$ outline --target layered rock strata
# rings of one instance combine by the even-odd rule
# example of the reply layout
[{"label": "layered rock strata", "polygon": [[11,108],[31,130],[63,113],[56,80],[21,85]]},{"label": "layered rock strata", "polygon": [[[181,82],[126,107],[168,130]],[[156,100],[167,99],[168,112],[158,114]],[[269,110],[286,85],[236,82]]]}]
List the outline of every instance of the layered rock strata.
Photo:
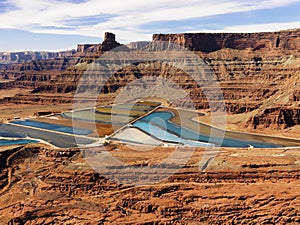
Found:
[{"label": "layered rock strata", "polygon": [[[173,148],[156,149],[147,153],[146,157],[139,154],[146,154],[139,151],[132,151],[128,147],[113,145],[109,145],[106,150],[119,149],[110,154],[131,167],[121,167],[113,169],[115,177],[121,177],[131,181],[138,179],[153,180],[152,184],[140,186],[121,184],[107,178],[104,172],[94,171],[83,157],[78,149],[48,149],[44,147],[18,147],[5,150],[0,153],[1,170],[0,175],[0,218],[1,224],[149,224],[271,224],[296,224],[300,222],[299,209],[300,200],[298,195],[299,177],[299,150],[287,151],[271,149],[263,151],[257,150],[250,151],[235,149],[223,149],[206,172],[199,172],[197,162],[203,153],[204,149],[196,149],[194,156],[185,167],[158,183],[154,182],[161,178],[158,174],[146,173],[143,167],[151,167],[173,152]],[[173,169],[181,165],[172,164]]]},{"label": "layered rock strata", "polygon": [[100,44],[79,44],[77,47],[77,52],[80,53],[85,53],[90,52],[90,53],[94,52],[108,51],[114,48],[121,46],[121,44],[116,41],[116,39],[115,34],[109,32],[105,32],[103,42]]},{"label": "layered rock strata", "polygon": [[77,52],[74,50],[68,50],[70,51],[52,52],[48,52],[44,51],[38,52],[39,51],[33,52],[29,51],[21,52],[0,52],[0,64],[6,64],[19,63],[28,62],[36,60],[42,60],[53,59],[57,58],[68,57],[73,55]]},{"label": "layered rock strata", "polygon": [[181,45],[189,49],[194,51],[209,52],[220,50],[225,48],[229,48],[241,50],[245,49],[250,48],[254,50],[265,49],[271,50],[275,49],[294,50],[298,50],[300,47],[300,32],[299,28],[294,30],[290,30],[278,32],[245,33],[194,33],[172,34],[153,34],[153,41],[164,41],[171,42],[176,44]]},{"label": "layered rock strata", "polygon": [[[214,97],[216,101],[224,99],[226,111],[232,114],[246,114],[244,125],[254,128],[272,127],[283,128],[299,125],[299,116],[298,111],[300,103],[300,63],[300,54],[298,50],[299,38],[299,30],[294,30],[270,33],[236,34],[171,34],[165,35],[159,34],[153,36],[153,41],[165,41],[186,46],[207,64],[206,72],[216,78],[218,84],[224,96],[216,95],[213,87],[206,87],[207,91]],[[62,97],[68,93],[75,93],[80,79],[85,72],[97,59],[104,52],[120,46],[113,33],[106,33],[102,44],[78,46],[78,51],[75,55],[54,60],[41,60],[28,63],[2,66],[0,70],[0,89],[23,88],[31,93],[2,99],[1,102],[13,102],[17,103],[28,102],[32,99],[35,104],[39,102],[45,104],[47,101],[37,96],[44,96],[50,93],[49,98],[60,96],[55,102],[70,102],[70,98]],[[133,81],[149,75],[171,80],[188,93],[197,109],[209,109],[210,105],[202,88],[193,81],[187,72],[166,64],[155,62],[142,62],[133,65],[129,65],[115,73],[103,86],[101,93],[113,96],[125,86]],[[145,48],[149,46],[146,42],[123,46],[125,51],[139,47]],[[106,75],[98,71],[94,71],[95,80]],[[173,102],[174,107],[186,105],[184,101]],[[211,110],[225,110],[217,108]]]}]

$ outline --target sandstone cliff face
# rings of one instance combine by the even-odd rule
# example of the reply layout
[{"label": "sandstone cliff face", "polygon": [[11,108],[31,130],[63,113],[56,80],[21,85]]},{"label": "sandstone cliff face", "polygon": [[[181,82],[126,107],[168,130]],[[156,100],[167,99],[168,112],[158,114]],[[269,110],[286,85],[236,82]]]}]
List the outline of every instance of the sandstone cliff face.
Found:
[{"label": "sandstone cliff face", "polygon": [[72,65],[76,65],[81,58],[73,56],[71,57],[67,57],[45,60],[38,60],[24,63],[20,64],[16,64],[7,66],[0,66],[0,76],[3,80],[7,80],[7,82],[0,82],[0,87],[3,88],[21,87],[26,88],[30,87],[31,88],[40,85],[44,82],[49,82],[54,79],[57,75],[64,71]]},{"label": "sandstone cliff face", "polygon": [[[238,149],[222,149],[209,169],[204,173],[199,172],[197,163],[204,150],[199,148],[195,149],[195,154],[185,167],[169,178],[151,185],[135,186],[121,184],[106,178],[104,173],[94,171],[82,156],[79,149],[51,149],[35,146],[13,147],[0,152],[0,224],[140,224],[296,224],[300,222],[299,207],[300,201],[298,191],[300,166],[297,162],[299,158],[299,150],[267,149],[263,151],[256,149],[250,151]],[[141,168],[145,165],[154,165],[170,154],[174,153],[172,148],[159,148],[146,154],[146,159],[141,151],[135,151],[125,146],[109,145],[104,149],[131,167],[117,168],[113,173],[128,180],[143,179],[160,179],[159,174],[155,173],[144,174]],[[87,149],[86,154],[92,150]]]},{"label": "sandstone cliff face", "polygon": [[[226,112],[233,114],[249,114],[249,118],[244,121],[245,126],[256,128],[270,127],[285,128],[299,124],[299,113],[297,113],[300,103],[300,54],[297,47],[300,42],[296,41],[299,35],[299,30],[270,33],[248,34],[189,34],[167,35],[154,35],[154,40],[166,40],[185,45],[189,45],[191,49],[196,49],[198,54],[210,68],[210,73],[214,74],[223,93]],[[72,102],[68,95],[65,99],[64,95],[75,92],[80,79],[87,69],[104,51],[109,50],[120,45],[115,39],[114,34],[106,33],[102,44],[79,47],[77,54],[71,57],[67,57],[54,60],[41,60],[21,64],[0,66],[0,89],[21,88],[29,90],[35,97],[22,93],[15,97],[3,98],[1,102],[29,103],[34,98],[34,103],[61,102]],[[115,74],[111,78],[103,87],[102,94],[110,94],[111,98],[123,87],[129,83],[144,76],[150,76],[162,77],[172,80],[188,93],[193,101],[196,108],[201,109],[207,109],[211,107],[201,88],[191,78],[186,72],[158,62],[143,62],[123,68]],[[181,101],[171,103],[175,106],[184,106],[187,102]],[[207,53],[202,51],[211,51],[216,47],[203,48],[208,46],[216,46],[223,49]],[[282,119],[282,116],[286,110],[292,115],[288,118]],[[105,75],[100,72],[94,71],[98,78]],[[136,43],[128,47],[136,48],[142,45]],[[217,100],[223,96],[215,96]],[[127,46],[125,51],[130,51]],[[213,93],[214,89],[208,90]],[[225,110],[223,109],[211,109],[215,110]],[[47,94],[51,95],[48,99]]]},{"label": "sandstone cliff face", "polygon": [[254,116],[248,120],[247,125],[256,129],[257,128],[269,128],[282,129],[294,126],[295,125],[299,125],[300,123],[300,108],[289,108],[279,107],[277,108],[269,108],[267,109],[262,113]]},{"label": "sandstone cliff face", "polygon": [[77,47],[77,52],[80,53],[95,53],[103,51],[108,51],[114,48],[121,46],[121,44],[116,41],[116,39],[115,34],[109,32],[105,32],[103,42],[100,44],[79,44]]},{"label": "sandstone cliff face", "polygon": [[89,51],[89,49],[94,47],[96,45],[94,44],[78,44],[77,47],[77,52],[82,53]]},{"label": "sandstone cliff face", "polygon": [[[20,64],[4,65],[0,66],[0,90],[22,89],[23,91],[19,93],[15,96],[4,97],[0,95],[0,103],[3,104],[9,103],[20,104],[55,104],[72,103],[72,96],[63,96],[63,94],[59,94],[65,92],[57,90],[55,93],[58,93],[57,95],[50,94],[58,85],[54,83],[57,77],[61,75],[66,69],[77,64],[81,59],[83,57],[75,56],[69,56],[71,57],[55,58],[57,59],[39,60],[33,61]],[[42,91],[45,93],[41,95],[36,94],[37,90]]]},{"label": "sandstone cliff face", "polygon": [[[299,94],[300,85],[299,81],[300,73],[299,59],[300,39],[300,29],[286,31],[261,33],[246,33],[242,34],[234,33],[212,34],[214,33],[184,34],[153,34],[153,41],[165,41],[177,44],[185,47],[199,54],[211,68],[218,78],[224,97],[226,104],[226,110],[231,113],[247,113],[256,114],[248,119],[247,126],[254,128],[284,128],[300,124],[298,111],[300,95]],[[199,90],[194,89],[193,96],[199,108],[208,108],[204,97]]]},{"label": "sandstone cliff face", "polygon": [[31,51],[25,52],[0,52],[0,64],[6,64],[19,63],[28,62],[36,60],[44,60],[57,58],[68,57],[73,55],[77,52],[74,50],[68,50],[70,51],[52,52],[43,52],[45,51],[37,52],[29,52]]},{"label": "sandstone cliff face", "polygon": [[300,30],[296,30],[294,31],[290,31],[258,33],[195,33],[173,34],[153,34],[153,41],[165,41],[174,43],[185,47],[191,50],[196,51],[207,52],[211,52],[226,48],[229,48],[241,50],[248,48],[255,50],[264,49],[272,50],[273,49],[296,50],[300,49]]},{"label": "sandstone cliff face", "polygon": [[126,45],[129,49],[143,49],[147,48],[147,46],[151,43],[147,41],[139,41],[137,42],[132,42]]}]

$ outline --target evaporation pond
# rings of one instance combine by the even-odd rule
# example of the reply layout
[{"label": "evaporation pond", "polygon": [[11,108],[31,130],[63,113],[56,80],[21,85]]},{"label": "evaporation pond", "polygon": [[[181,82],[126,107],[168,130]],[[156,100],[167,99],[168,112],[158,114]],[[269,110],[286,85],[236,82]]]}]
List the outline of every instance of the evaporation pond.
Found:
[{"label": "evaporation pond", "polygon": [[80,135],[87,135],[91,133],[93,132],[90,130],[78,128],[68,127],[70,126],[65,126],[54,124],[47,123],[43,122],[39,122],[30,120],[18,120],[11,123],[15,124],[24,125],[26,126],[44,129],[56,131],[66,133]]},{"label": "evaporation pond", "polygon": [[[154,112],[142,118],[141,121],[136,121],[133,125],[158,138],[162,137],[160,136],[170,137],[170,134],[172,134],[172,141],[179,141],[179,143],[183,139],[202,142],[212,142],[213,144],[220,145],[224,147],[239,147],[244,148],[252,146],[259,148],[273,148],[280,147],[279,145],[270,143],[264,143],[257,141],[253,140],[241,139],[228,138],[216,137],[211,137],[205,134],[202,134],[183,127],[179,125],[173,123],[169,120],[175,115],[170,112]],[[157,129],[154,129],[153,124],[159,127],[163,125],[166,132],[171,133],[167,136],[164,134],[162,135],[161,132],[157,132]],[[174,139],[174,135],[181,138],[181,140]]]},{"label": "evaporation pond", "polygon": [[37,143],[38,141],[26,139],[19,139],[15,140],[5,139],[0,139],[0,146],[2,146],[17,145],[22,144]]}]

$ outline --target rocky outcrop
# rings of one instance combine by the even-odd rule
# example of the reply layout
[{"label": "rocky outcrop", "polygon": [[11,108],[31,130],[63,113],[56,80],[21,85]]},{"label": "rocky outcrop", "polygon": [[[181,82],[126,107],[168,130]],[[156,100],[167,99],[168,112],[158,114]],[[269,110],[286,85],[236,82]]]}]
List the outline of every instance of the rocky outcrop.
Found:
[{"label": "rocky outcrop", "polygon": [[250,48],[254,50],[264,49],[269,50],[277,49],[292,50],[298,50],[300,47],[300,30],[289,30],[289,31],[257,33],[194,33],[172,34],[153,34],[153,41],[162,41],[171,42],[185,47],[191,50],[196,51],[207,52],[211,52],[226,48],[229,48],[241,50],[245,49]]},{"label": "rocky outcrop", "polygon": [[68,57],[73,55],[77,52],[74,50],[68,50],[70,51],[52,52],[47,52],[43,51],[39,52],[37,51],[33,52],[29,51],[23,52],[0,52],[0,65],[3,64],[8,64],[19,63],[28,62],[36,60],[42,60],[53,59],[57,58]]},{"label": "rocky outcrop", "polygon": [[[300,36],[300,29],[291,30],[276,32],[254,33],[213,33],[179,34],[153,34],[153,41],[164,41],[174,43],[185,47],[198,53],[210,67],[216,76],[223,93],[227,112],[235,114],[247,113],[251,112],[252,115],[245,125],[254,128],[285,128],[300,124],[298,110],[300,97],[299,92],[300,84],[298,79],[300,74],[299,60]],[[209,108],[204,96],[199,89],[195,89],[192,93],[193,99],[198,108]],[[273,108],[277,109],[272,113],[268,112]]]},{"label": "rocky outcrop", "polygon": [[[222,149],[207,172],[199,172],[197,158],[204,153],[203,149],[196,148],[192,159],[181,170],[160,182],[141,186],[129,186],[106,178],[104,172],[96,171],[92,169],[78,149],[49,149],[45,147],[30,146],[12,148],[0,153],[1,170],[0,175],[0,218],[1,224],[296,224],[300,222],[298,206],[300,202],[298,190],[300,168],[297,162],[299,158],[299,149],[286,151],[275,149],[261,151],[260,149],[245,150],[237,149]],[[159,174],[144,173],[143,166],[151,166],[161,161],[163,154],[174,154],[174,148],[161,148],[145,153],[149,156],[142,164],[135,161],[142,158],[141,151],[134,151],[127,147],[119,145],[108,145],[106,149],[119,160],[133,166],[113,170],[116,177],[121,176],[127,180],[144,179],[159,180]],[[94,151],[89,148],[85,153]],[[177,166],[172,161],[172,166]]]},{"label": "rocky outcrop", "polygon": [[115,48],[120,46],[121,44],[116,41],[116,39],[115,34],[109,32],[105,32],[104,39],[104,40],[101,45],[100,48],[100,50],[104,51],[108,51]]},{"label": "rocky outcrop", "polygon": [[132,42],[128,44],[125,45],[130,49],[146,49],[150,43],[149,41],[138,41],[136,42]]},{"label": "rocky outcrop", "polygon": [[115,34],[109,32],[105,32],[103,42],[100,44],[79,44],[77,47],[77,52],[80,53],[95,53],[103,51],[108,51],[120,46],[122,45],[116,41],[116,39]]},{"label": "rocky outcrop", "polygon": [[[217,84],[222,90],[223,96],[215,96],[215,102],[223,98],[225,102],[225,109],[216,108],[210,110],[225,110],[231,114],[249,114],[250,118],[245,119],[244,124],[249,127],[275,127],[284,128],[299,124],[299,120],[294,118],[292,123],[287,120],[266,118],[262,117],[265,111],[271,108],[278,108],[277,115],[280,115],[279,111],[288,109],[293,111],[299,109],[300,99],[300,54],[296,48],[299,30],[270,33],[238,34],[189,34],[167,35],[154,35],[154,40],[166,40],[187,46],[191,49],[197,50],[196,54],[208,65],[207,72],[213,74],[217,80]],[[36,104],[40,102],[48,102],[50,98],[55,96],[54,102],[70,102],[70,97],[64,98],[67,93],[74,94],[78,87],[79,80],[92,63],[104,52],[112,49],[121,45],[115,39],[115,35],[106,32],[103,44],[79,46],[76,55],[54,60],[41,60],[23,64],[7,65],[0,67],[0,89],[21,88],[29,90],[35,97],[22,93],[15,97],[9,97],[0,101],[5,102],[24,102],[28,103],[32,100]],[[124,67],[111,77],[102,88],[101,93],[112,98],[123,87],[135,80],[148,75],[166,78],[178,85],[188,93],[197,109],[209,109],[210,105],[205,94],[199,85],[188,75],[188,71],[182,71],[167,64],[156,62],[142,62]],[[201,40],[205,37],[209,41],[216,40],[217,48],[223,48],[209,53],[198,50],[212,50],[215,48],[201,49],[212,45],[207,42],[202,46],[202,41],[196,41],[199,36]],[[147,46],[146,42],[132,44],[128,46],[123,46],[125,51],[131,51],[130,48],[134,49]],[[173,101],[173,106],[183,106],[187,104],[184,100]],[[97,79],[101,79],[102,71],[93,71]],[[207,91],[214,95],[214,89],[206,87]],[[263,42],[265,47],[256,47]],[[81,87],[83,91],[89,87]],[[47,96],[47,94],[51,96],[43,98],[39,96]],[[275,40],[278,35],[280,41]],[[254,121],[261,121],[257,125]]]},{"label": "rocky outcrop", "polygon": [[82,53],[90,51],[88,50],[90,49],[96,46],[94,45],[96,44],[78,44],[77,47],[77,52]]},{"label": "rocky outcrop", "polygon": [[270,108],[266,109],[261,113],[250,118],[247,123],[248,126],[255,129],[268,128],[278,129],[282,129],[294,126],[300,124],[300,108],[284,108],[278,107],[280,108]]}]

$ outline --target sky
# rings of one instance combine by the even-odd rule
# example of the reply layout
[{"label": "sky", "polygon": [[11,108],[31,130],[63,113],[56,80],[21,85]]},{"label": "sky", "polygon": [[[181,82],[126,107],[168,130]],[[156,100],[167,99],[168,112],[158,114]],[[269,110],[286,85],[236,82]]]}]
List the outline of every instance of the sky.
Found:
[{"label": "sky", "polygon": [[119,42],[126,43],[137,41],[150,41],[153,33],[218,32],[250,32],[273,31],[300,28],[300,0],[192,0],[0,0],[0,51],[38,51],[58,51],[77,48],[77,44],[88,43],[100,43],[103,39],[104,32],[108,31],[115,33]]}]

